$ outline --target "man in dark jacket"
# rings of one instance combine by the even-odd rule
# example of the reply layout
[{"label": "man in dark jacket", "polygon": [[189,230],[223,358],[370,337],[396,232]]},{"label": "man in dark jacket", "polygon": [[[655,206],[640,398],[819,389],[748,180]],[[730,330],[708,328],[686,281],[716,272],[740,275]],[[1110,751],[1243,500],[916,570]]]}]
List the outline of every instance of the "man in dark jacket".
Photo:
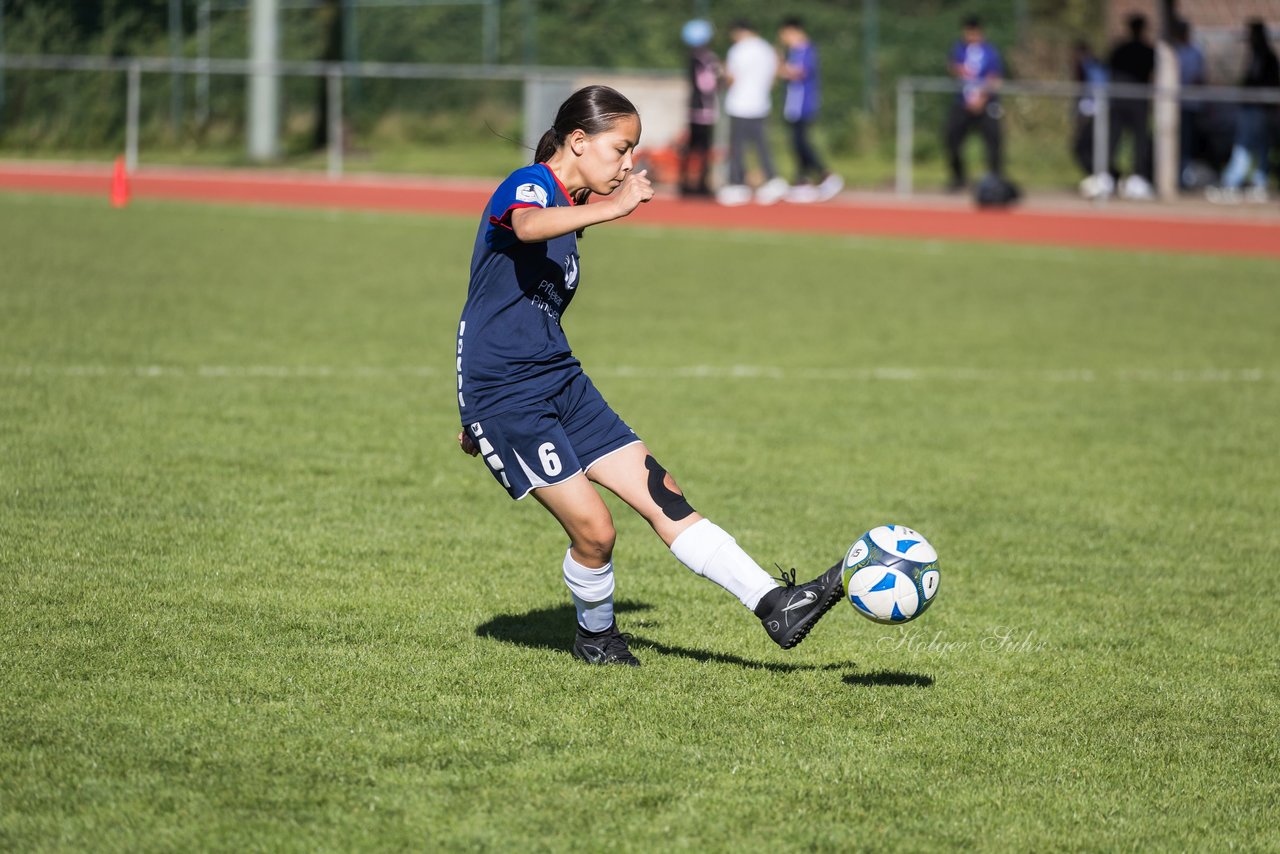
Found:
[{"label": "man in dark jacket", "polygon": [[[1152,174],[1152,144],[1149,125],[1150,105],[1149,97],[1115,97],[1111,102],[1109,151],[1110,167],[1114,179],[1120,178],[1115,159],[1123,136],[1130,136],[1132,151],[1132,167],[1130,176],[1119,185],[1122,197],[1137,199],[1153,199],[1155,195],[1151,182]],[[1127,20],[1129,38],[1116,44],[1109,57],[1109,68],[1114,83],[1150,85],[1155,65],[1155,50],[1146,39],[1147,19],[1143,14],[1133,14]]]}]

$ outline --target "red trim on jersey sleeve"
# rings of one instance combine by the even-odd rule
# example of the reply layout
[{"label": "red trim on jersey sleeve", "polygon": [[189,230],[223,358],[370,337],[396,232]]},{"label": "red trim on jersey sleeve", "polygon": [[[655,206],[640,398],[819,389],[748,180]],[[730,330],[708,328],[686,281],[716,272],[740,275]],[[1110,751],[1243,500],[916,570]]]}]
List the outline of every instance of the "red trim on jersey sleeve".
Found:
[{"label": "red trim on jersey sleeve", "polygon": [[539,208],[542,206],[532,203],[524,203],[518,202],[512,204],[505,210],[501,216],[490,215],[489,224],[495,226],[501,226],[513,231],[510,218],[513,210],[523,208]]},{"label": "red trim on jersey sleeve", "polygon": [[543,163],[538,164],[544,167],[553,179],[563,195],[571,206],[575,205],[574,199],[568,192],[559,178],[544,161]]}]

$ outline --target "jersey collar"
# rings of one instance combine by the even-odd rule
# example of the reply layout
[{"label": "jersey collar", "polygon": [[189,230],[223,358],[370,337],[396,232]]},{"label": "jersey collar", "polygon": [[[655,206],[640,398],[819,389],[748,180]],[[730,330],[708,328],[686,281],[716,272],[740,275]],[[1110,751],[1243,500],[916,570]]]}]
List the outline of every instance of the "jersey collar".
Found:
[{"label": "jersey collar", "polygon": [[573,199],[559,178],[546,162],[538,164],[543,166],[553,179],[563,195],[572,207],[575,203]]}]

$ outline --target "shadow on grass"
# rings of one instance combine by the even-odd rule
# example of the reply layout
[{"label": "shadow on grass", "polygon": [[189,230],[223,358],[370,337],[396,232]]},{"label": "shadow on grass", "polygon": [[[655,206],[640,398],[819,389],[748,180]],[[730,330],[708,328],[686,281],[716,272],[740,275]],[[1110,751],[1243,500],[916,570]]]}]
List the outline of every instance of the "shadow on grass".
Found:
[{"label": "shadow on grass", "polygon": [[842,670],[854,666],[852,662],[820,664],[807,664],[757,661],[730,654],[663,644],[636,635],[632,638],[639,645],[653,650],[663,655],[682,657],[701,662],[714,662],[781,673],[805,671],[823,671]]},{"label": "shadow on grass", "polygon": [[927,688],[934,684],[934,679],[926,675],[893,671],[877,671],[868,673],[854,673],[846,674],[841,680],[851,687],[864,687],[889,686]]},{"label": "shadow on grass", "polygon": [[[537,609],[521,614],[500,615],[477,626],[476,635],[522,646],[569,652],[572,645],[576,614],[572,605],[567,604]],[[622,614],[648,610],[652,607],[645,603],[618,601],[615,605],[615,613]]]},{"label": "shadow on grass", "polygon": [[[575,612],[571,604],[538,609],[521,614],[501,615],[481,624],[476,630],[476,635],[532,648],[551,649],[568,652],[571,646]],[[758,661],[732,654],[665,644],[650,640],[636,633],[630,633],[636,651],[651,650],[662,655],[685,658],[703,663],[712,662],[775,672],[848,670],[856,665],[852,662],[812,664]],[[614,605],[618,615],[632,614],[652,609],[646,602],[620,601]]]}]

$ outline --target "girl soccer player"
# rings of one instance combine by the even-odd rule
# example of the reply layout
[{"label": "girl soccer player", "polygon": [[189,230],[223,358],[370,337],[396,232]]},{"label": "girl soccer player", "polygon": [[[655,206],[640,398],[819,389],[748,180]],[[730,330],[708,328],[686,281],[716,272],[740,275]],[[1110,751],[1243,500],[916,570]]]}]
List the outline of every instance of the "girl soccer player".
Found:
[{"label": "girl soccer player", "polygon": [[[572,654],[591,664],[639,665],[613,615],[615,529],[609,510],[593,484],[607,488],[644,518],[682,564],[728,590],[760,618],[769,636],[785,650],[796,645],[843,593],[840,562],[811,582],[796,585],[794,569],[780,586],[720,528],[693,509],[674,480],[598,392],[569,348],[560,320],[582,282],[577,239],[585,227],[625,217],[654,196],[645,171],[631,171],[642,125],[636,108],[619,92],[604,86],[588,86],[569,96],[537,146],[534,164],[514,171],[495,191],[480,222],[472,257],[468,294],[457,332],[458,403],[463,429],[457,438],[465,453],[482,456],[493,476],[515,500],[532,494],[561,525],[571,541],[563,560],[563,577],[571,593],[578,621]],[[591,192],[606,198],[585,205]]]}]

